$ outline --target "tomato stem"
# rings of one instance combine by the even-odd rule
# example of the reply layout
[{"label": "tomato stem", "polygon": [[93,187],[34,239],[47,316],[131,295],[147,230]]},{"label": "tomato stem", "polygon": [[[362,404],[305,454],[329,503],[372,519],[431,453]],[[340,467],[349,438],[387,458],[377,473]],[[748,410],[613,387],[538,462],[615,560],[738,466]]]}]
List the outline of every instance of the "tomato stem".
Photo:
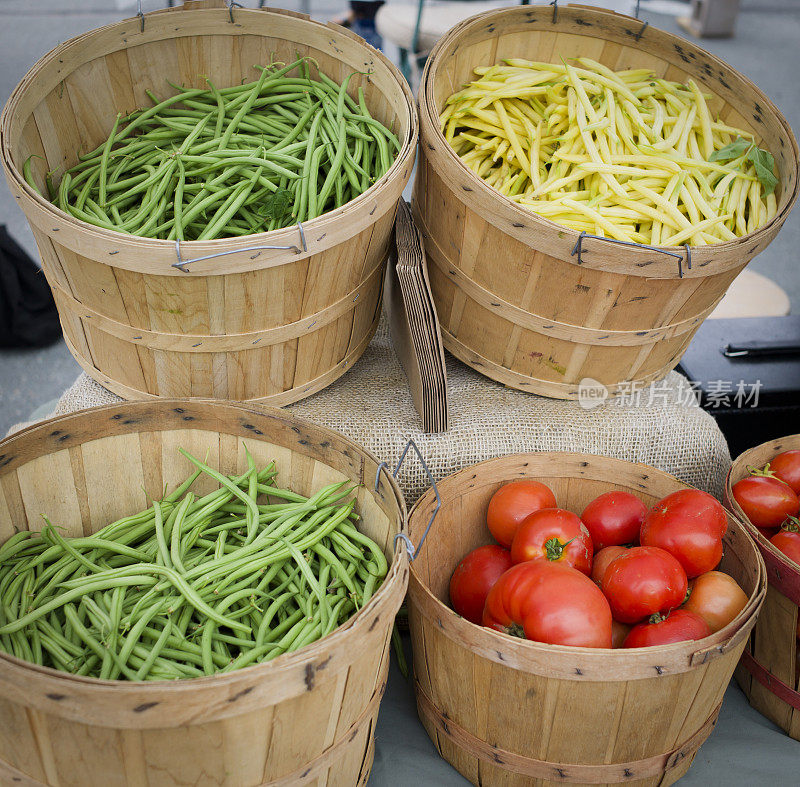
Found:
[{"label": "tomato stem", "polygon": [[754,466],[748,465],[745,467],[751,476],[764,477],[775,477],[775,474],[770,468],[769,462],[762,468],[758,468]]},{"label": "tomato stem", "polygon": [[520,624],[516,623],[512,623],[509,627],[506,628],[506,632],[508,635],[520,638],[525,639],[524,629]]},{"label": "tomato stem", "polygon": [[561,542],[557,537],[552,537],[544,543],[545,555],[548,561],[556,561],[561,559],[566,548],[575,538],[571,539],[565,542]]},{"label": "tomato stem", "polygon": [[800,532],[800,520],[798,517],[789,515],[784,521],[781,526],[781,529],[790,532]]}]

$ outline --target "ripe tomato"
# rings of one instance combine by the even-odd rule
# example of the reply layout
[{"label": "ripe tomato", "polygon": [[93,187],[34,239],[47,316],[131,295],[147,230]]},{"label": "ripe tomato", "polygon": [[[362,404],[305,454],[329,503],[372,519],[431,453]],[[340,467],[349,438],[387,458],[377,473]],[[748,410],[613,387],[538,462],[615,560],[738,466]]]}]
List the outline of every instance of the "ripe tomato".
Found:
[{"label": "ripe tomato", "polygon": [[563,562],[588,575],[591,573],[593,552],[592,541],[588,530],[577,515],[567,510],[555,508],[547,508],[535,512],[524,519],[517,530],[511,546],[511,558],[513,563],[519,563],[531,560],[546,560],[552,562]]},{"label": "ripe tomato", "polygon": [[581,519],[588,529],[596,552],[609,545],[638,544],[639,531],[648,507],[638,498],[628,492],[620,491],[612,491],[600,495],[588,504],[581,515]]},{"label": "ripe tomato", "polygon": [[594,583],[586,575],[565,564],[538,560],[516,564],[503,575],[488,594],[482,624],[498,631],[545,643],[583,647],[611,648],[612,639],[612,617],[608,602]]},{"label": "ripe tomato", "polygon": [[711,571],[698,577],[690,582],[689,591],[689,596],[682,608],[698,615],[707,623],[712,633],[719,631],[732,621],[746,605],[748,600],[747,596],[735,580],[729,575],[719,571]]},{"label": "ripe tomato", "polygon": [[721,559],[723,550],[722,536],[727,526],[727,518],[721,505],[712,496],[698,490],[681,490],[667,496],[653,506],[644,518],[639,539],[643,546],[659,547],[671,553],[682,565],[688,577],[697,576],[715,568]]},{"label": "ripe tomato", "polygon": [[676,609],[664,616],[656,613],[647,620],[633,627],[623,643],[624,648],[647,647],[702,639],[712,633],[708,625],[698,614],[682,609]]},{"label": "ripe tomato", "polygon": [[775,477],[759,475],[752,475],[739,481],[732,487],[733,496],[750,521],[757,527],[778,527],[788,516],[797,514],[800,503],[797,495],[787,484]]},{"label": "ripe tomato", "polygon": [[615,620],[612,620],[612,648],[621,648],[626,638],[632,627]]},{"label": "ripe tomato", "polygon": [[792,516],[783,526],[769,541],[775,546],[791,560],[800,565],[800,527],[797,519]]},{"label": "ripe tomato", "polygon": [[800,449],[795,449],[780,453],[771,460],[766,469],[779,479],[789,485],[796,494],[800,495]]},{"label": "ripe tomato", "polygon": [[[698,489],[684,489],[672,493],[663,498],[651,507],[649,515],[667,516],[675,520],[683,520],[698,524],[707,525],[712,532],[716,532],[720,537],[724,536],[727,530],[727,516],[723,507],[715,497]],[[649,519],[646,515],[645,522]]]},{"label": "ripe tomato", "polygon": [[554,494],[547,486],[537,481],[529,479],[519,479],[508,483],[498,489],[490,500],[487,513],[487,525],[492,535],[498,543],[509,549],[515,533],[522,521],[529,515],[543,508],[555,508],[557,504]]},{"label": "ripe tomato", "polygon": [[454,571],[450,581],[450,599],[454,610],[460,615],[471,622],[480,625],[487,595],[492,587],[499,578],[512,564],[510,552],[497,545],[486,545],[474,549],[463,558]]},{"label": "ripe tomato", "polygon": [[665,550],[656,547],[644,546],[629,549],[627,553],[616,558],[608,567],[602,581],[602,590],[609,602],[614,619],[627,624],[637,623],[655,613],[665,613],[682,604],[685,598],[688,584],[686,574],[678,560]]},{"label": "ripe tomato", "polygon": [[628,548],[623,546],[608,546],[595,553],[593,560],[592,572],[591,577],[598,585],[602,587],[602,581],[606,571],[610,564],[618,557],[628,551]]}]

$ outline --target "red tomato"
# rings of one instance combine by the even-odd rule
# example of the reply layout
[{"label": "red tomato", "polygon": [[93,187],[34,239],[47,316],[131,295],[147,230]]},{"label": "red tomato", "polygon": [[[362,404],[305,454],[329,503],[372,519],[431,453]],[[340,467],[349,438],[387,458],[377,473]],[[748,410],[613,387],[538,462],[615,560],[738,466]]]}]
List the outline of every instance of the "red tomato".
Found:
[{"label": "red tomato", "polygon": [[640,540],[643,546],[659,547],[671,553],[682,565],[688,577],[697,576],[715,568],[721,559],[723,550],[722,536],[727,526],[727,518],[721,505],[712,496],[698,490],[681,490],[667,496],[655,504],[646,515],[641,529]]},{"label": "red tomato", "polygon": [[684,489],[672,493],[658,501],[650,510],[650,514],[657,513],[662,516],[668,515],[675,520],[685,520],[693,523],[707,525],[712,532],[716,532],[720,537],[724,536],[727,530],[727,515],[723,507],[718,500],[711,495],[698,489]]},{"label": "red tomato", "polygon": [[698,640],[708,636],[712,633],[708,625],[698,614],[682,609],[677,609],[664,616],[656,613],[647,621],[634,626],[623,643],[624,648],[648,647],[686,641]]},{"label": "red tomato", "polygon": [[773,473],[775,477],[789,485],[796,494],[800,495],[800,449],[795,449],[780,453],[773,458],[767,466],[768,471]]},{"label": "red tomato", "polygon": [[524,519],[517,530],[511,546],[511,558],[513,563],[519,563],[531,560],[546,560],[552,562],[563,562],[588,575],[592,569],[592,541],[588,530],[577,515],[567,510],[555,508],[547,508],[535,512]]},{"label": "red tomato", "polygon": [[797,514],[800,503],[797,495],[787,484],[775,477],[759,475],[752,475],[738,481],[732,488],[733,496],[750,521],[757,527],[778,527],[788,516]]},{"label": "red tomato", "polygon": [[503,573],[511,567],[512,563],[509,551],[497,545],[486,545],[474,549],[463,558],[454,571],[450,581],[450,599],[454,610],[460,615],[471,622],[480,625],[487,595],[491,588]]},{"label": "red tomato", "polygon": [[630,548],[626,554],[618,557],[607,568],[602,584],[602,589],[609,602],[614,619],[627,624],[636,623],[656,613],[665,613],[682,604],[685,598],[688,584],[686,574],[678,560],[665,550],[648,546]]},{"label": "red tomato", "polygon": [[707,623],[712,633],[719,631],[731,622],[747,604],[748,597],[735,580],[729,575],[719,571],[711,571],[698,577],[690,582],[689,596],[682,608],[698,615]]},{"label": "red tomato", "polygon": [[612,639],[612,617],[608,602],[594,583],[584,574],[565,564],[538,560],[513,565],[497,582],[488,595],[483,617],[483,624],[498,631],[545,643],[583,647],[611,648]]},{"label": "red tomato", "polygon": [[487,513],[487,525],[492,535],[498,543],[509,549],[514,536],[523,519],[542,508],[555,508],[557,504],[554,494],[547,486],[537,481],[529,479],[520,479],[508,483],[498,489],[490,500]]},{"label": "red tomato", "polygon": [[612,620],[612,648],[622,648],[625,640],[632,627],[615,620]]},{"label": "red tomato", "polygon": [[620,491],[613,491],[602,494],[588,504],[581,515],[581,519],[588,529],[596,552],[607,546],[638,543],[640,528],[648,507],[638,498],[628,492]]},{"label": "red tomato", "polygon": [[592,574],[592,578],[598,585],[602,587],[602,581],[606,571],[610,564],[618,557],[628,551],[628,548],[623,546],[608,546],[595,553],[593,560]]},{"label": "red tomato", "polygon": [[771,543],[787,556],[791,560],[800,565],[800,530],[799,524],[796,518],[792,518],[785,523],[781,529],[770,539]]}]

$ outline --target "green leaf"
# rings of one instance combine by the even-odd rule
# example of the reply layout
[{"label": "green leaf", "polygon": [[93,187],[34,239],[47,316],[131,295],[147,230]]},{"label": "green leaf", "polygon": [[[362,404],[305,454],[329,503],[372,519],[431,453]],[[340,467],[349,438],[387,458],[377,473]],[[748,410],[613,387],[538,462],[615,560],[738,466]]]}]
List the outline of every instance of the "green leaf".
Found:
[{"label": "green leaf", "polygon": [[774,173],[775,164],[773,156],[765,150],[755,147],[747,153],[747,159],[753,163],[756,175],[763,186],[765,195],[773,193],[777,185],[778,180]]},{"label": "green leaf", "polygon": [[264,197],[258,213],[268,219],[273,218],[277,220],[284,218],[289,211],[294,201],[294,194],[291,190],[278,188],[278,190]]},{"label": "green leaf", "polygon": [[713,152],[709,158],[710,162],[721,161],[729,161],[740,157],[751,147],[752,143],[738,136],[737,139],[720,149]]}]

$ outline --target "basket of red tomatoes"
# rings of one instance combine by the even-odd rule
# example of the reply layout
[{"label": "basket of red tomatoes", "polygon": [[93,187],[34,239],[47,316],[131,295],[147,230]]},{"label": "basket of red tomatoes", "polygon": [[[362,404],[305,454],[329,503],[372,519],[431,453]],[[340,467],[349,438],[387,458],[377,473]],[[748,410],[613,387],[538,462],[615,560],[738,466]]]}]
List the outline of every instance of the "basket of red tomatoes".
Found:
[{"label": "basket of red tomatoes", "polygon": [[797,613],[800,600],[800,434],[764,443],[743,453],[733,464],[726,483],[726,504],[745,523],[761,551],[767,572],[768,588],[763,610],[736,675],[752,706],[776,723],[793,738],[800,740],[800,620]]},{"label": "basket of red tomatoes", "polygon": [[[767,589],[762,557],[742,525],[711,496],[657,469],[601,456],[542,452],[488,460],[447,477],[418,501],[410,514],[409,533],[414,544],[426,536],[411,565],[409,614],[414,654],[415,688],[420,719],[443,757],[475,784],[615,783],[670,784],[682,776],[714,726],[726,688],[748,638]],[[428,526],[438,504],[434,526]]]}]

